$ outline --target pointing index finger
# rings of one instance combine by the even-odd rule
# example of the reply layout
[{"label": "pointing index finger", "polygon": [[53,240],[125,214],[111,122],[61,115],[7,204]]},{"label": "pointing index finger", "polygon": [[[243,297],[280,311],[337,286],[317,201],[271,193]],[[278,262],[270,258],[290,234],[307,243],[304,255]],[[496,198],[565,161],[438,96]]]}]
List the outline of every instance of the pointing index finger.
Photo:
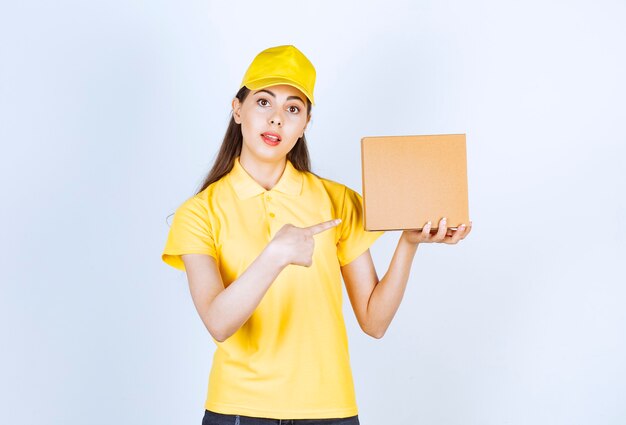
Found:
[{"label": "pointing index finger", "polygon": [[311,231],[313,235],[317,234],[334,227],[341,223],[341,219],[333,219],[335,220],[331,220],[307,227],[305,228]]}]

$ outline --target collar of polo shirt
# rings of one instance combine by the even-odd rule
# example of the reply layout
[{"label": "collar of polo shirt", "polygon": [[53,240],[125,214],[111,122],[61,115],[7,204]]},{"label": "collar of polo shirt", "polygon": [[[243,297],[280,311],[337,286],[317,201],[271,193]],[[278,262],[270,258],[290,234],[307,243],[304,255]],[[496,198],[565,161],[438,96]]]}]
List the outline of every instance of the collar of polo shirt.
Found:
[{"label": "collar of polo shirt", "polygon": [[[233,168],[228,175],[229,180],[239,199],[243,200],[267,192],[269,192],[253,179],[246,171],[240,163],[238,156],[235,160]],[[303,183],[303,177],[300,171],[296,169],[289,160],[286,160],[286,167],[281,177],[275,186],[271,190],[294,196],[300,195]]]}]

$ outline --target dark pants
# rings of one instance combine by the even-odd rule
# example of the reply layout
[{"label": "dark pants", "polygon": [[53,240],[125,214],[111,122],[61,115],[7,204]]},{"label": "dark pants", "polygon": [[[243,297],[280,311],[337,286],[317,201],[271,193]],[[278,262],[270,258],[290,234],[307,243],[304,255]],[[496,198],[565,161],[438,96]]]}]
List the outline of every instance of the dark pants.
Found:
[{"label": "dark pants", "polygon": [[201,425],[360,425],[358,415],[356,416],[342,418],[322,419],[276,419],[252,417],[240,415],[235,415],[223,414],[205,410],[205,414]]}]

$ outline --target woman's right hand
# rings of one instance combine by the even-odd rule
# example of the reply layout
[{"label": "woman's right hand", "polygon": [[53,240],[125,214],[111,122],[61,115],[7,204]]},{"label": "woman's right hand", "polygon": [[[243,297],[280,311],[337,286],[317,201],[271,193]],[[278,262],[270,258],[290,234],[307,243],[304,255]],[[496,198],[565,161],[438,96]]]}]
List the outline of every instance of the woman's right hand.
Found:
[{"label": "woman's right hand", "polygon": [[270,242],[268,246],[282,266],[286,266],[292,264],[308,267],[312,266],[312,258],[314,250],[314,235],[334,227],[341,223],[341,219],[335,219],[302,228],[290,224],[286,224],[281,227]]}]

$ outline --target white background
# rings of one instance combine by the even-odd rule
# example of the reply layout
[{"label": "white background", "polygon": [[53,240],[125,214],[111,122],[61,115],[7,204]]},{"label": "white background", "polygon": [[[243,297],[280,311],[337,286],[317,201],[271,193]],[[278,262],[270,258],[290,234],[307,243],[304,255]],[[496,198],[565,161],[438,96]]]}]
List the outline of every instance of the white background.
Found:
[{"label": "white background", "polygon": [[[258,52],[273,45],[295,44],[317,67],[316,104],[307,134],[314,172],[361,191],[359,141],[365,135],[466,133],[472,234],[456,246],[424,245],[418,249],[404,300],[384,339],[374,340],[360,331],[346,297],[344,301],[361,424],[491,425],[626,424],[625,195],[626,4],[622,1],[486,1],[282,2],[2,1],[0,11],[0,118],[2,206],[0,321],[0,411],[6,424],[200,424],[214,345],[193,306],[184,274],[165,265],[160,257],[169,228],[165,218],[194,193],[209,170],[228,123],[231,101],[249,63]],[[400,233],[388,232],[371,247],[380,278],[386,271]]]}]

